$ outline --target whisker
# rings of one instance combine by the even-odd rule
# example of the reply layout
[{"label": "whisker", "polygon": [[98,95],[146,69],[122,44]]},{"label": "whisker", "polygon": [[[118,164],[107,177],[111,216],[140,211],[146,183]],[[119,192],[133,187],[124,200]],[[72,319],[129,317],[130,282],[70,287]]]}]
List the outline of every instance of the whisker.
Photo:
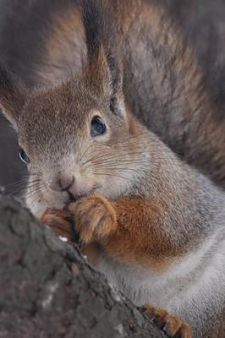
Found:
[{"label": "whisker", "polygon": [[79,161],[82,161],[82,159],[86,154],[88,151],[92,146],[92,145],[91,143],[81,155],[79,159]]},{"label": "whisker", "polygon": [[119,178],[119,179],[128,181],[129,183],[130,181],[130,177],[128,176],[120,175],[111,173],[99,172],[95,172],[95,175],[98,176],[106,176]]},{"label": "whisker", "polygon": [[40,185],[29,191],[30,190],[26,191],[25,190],[26,198],[27,198],[31,199],[33,196],[37,196],[38,199],[40,197],[36,194],[39,192],[41,192],[44,186],[43,184],[41,185]]},{"label": "whisker", "polygon": [[96,156],[96,155],[93,156],[87,160],[85,161],[87,162],[82,163],[82,165],[86,165],[89,162],[97,162],[98,160],[102,160],[106,161],[107,160],[111,160],[123,158],[123,160],[125,156],[129,156],[140,155],[140,152],[132,152],[124,154],[111,154],[111,152],[110,151],[110,155],[104,154],[100,154]]}]

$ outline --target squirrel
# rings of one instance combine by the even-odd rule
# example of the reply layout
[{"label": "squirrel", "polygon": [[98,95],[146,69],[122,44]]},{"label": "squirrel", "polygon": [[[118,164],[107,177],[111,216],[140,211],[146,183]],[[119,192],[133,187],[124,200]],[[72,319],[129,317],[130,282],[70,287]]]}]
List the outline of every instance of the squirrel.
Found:
[{"label": "squirrel", "polygon": [[26,194],[27,205],[35,215],[61,235],[73,242],[78,232],[82,249],[94,266],[105,274],[110,282],[133,301],[138,307],[144,304],[143,311],[161,328],[171,337],[192,338],[210,338],[223,337],[225,333],[225,326],[223,318],[225,307],[224,289],[225,285],[225,196],[224,192],[199,171],[178,157],[158,136],[137,120],[127,104],[124,93],[122,63],[117,53],[113,54],[110,47],[102,37],[101,12],[93,1],[88,0],[88,5],[81,7],[87,45],[87,62],[78,75],[52,88],[29,90],[3,67],[0,68],[0,105],[5,115],[17,131],[21,150],[20,157],[28,166],[30,173]]},{"label": "squirrel", "polygon": [[[104,20],[104,27],[100,33],[123,64],[123,86],[126,103],[134,115],[185,161],[198,169],[213,180],[220,187],[225,187],[225,157],[224,146],[225,142],[224,119],[220,116],[201,73],[201,68],[192,52],[190,47],[183,43],[183,37],[174,19],[170,18],[167,9],[159,5],[160,1],[148,0],[95,0],[96,5],[101,9]],[[83,0],[67,0],[63,1],[53,0],[33,0],[32,4],[27,0],[4,3],[4,20],[0,20],[0,48],[9,68],[15,70],[26,82],[29,87],[54,87],[56,83],[68,80],[72,76],[77,76],[86,62],[87,51],[85,37],[85,31],[79,7]]]}]

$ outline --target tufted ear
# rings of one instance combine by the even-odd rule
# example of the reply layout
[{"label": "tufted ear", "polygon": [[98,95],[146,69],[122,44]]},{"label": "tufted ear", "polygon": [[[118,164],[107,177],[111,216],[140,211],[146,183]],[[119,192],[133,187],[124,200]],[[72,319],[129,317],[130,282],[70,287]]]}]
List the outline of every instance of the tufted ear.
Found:
[{"label": "tufted ear", "polygon": [[97,90],[99,94],[103,95],[108,98],[114,97],[122,88],[122,77],[118,66],[115,58],[113,54],[105,52],[103,46],[101,46],[90,56],[89,54],[88,67],[88,71],[91,83]]},{"label": "tufted ear", "polygon": [[26,100],[26,91],[21,84],[5,67],[0,65],[0,107],[3,113],[6,117],[11,123],[16,130],[17,128],[17,124],[19,117],[19,115],[22,110]]},{"label": "tufted ear", "polygon": [[104,20],[104,15],[101,11],[101,6],[97,6],[96,0],[82,0],[82,15],[85,32],[87,49],[87,67],[84,71],[86,76],[89,80],[89,82],[94,90],[98,92],[98,94],[102,95],[109,100],[111,110],[116,110],[118,107],[117,100],[122,91],[122,80],[121,71],[115,56],[110,51],[108,44],[102,36],[102,30],[106,31],[110,29],[106,25],[106,20]]}]

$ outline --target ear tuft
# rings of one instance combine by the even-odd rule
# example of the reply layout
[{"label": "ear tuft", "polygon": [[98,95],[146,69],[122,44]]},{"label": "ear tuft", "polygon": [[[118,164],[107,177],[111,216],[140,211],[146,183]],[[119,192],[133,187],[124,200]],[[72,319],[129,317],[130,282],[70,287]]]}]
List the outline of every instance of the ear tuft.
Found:
[{"label": "ear tuft", "polygon": [[26,91],[22,85],[14,75],[7,70],[5,66],[0,65],[0,107],[8,120],[12,123],[14,127],[17,125],[18,118],[21,111],[25,103],[26,97]]},{"label": "ear tuft", "polygon": [[85,32],[86,41],[87,47],[88,59],[90,60],[97,56],[98,52],[102,45],[102,31],[106,29],[105,25],[105,21],[103,20],[104,16],[104,15],[101,10],[101,6],[98,1],[99,0],[82,0],[81,3],[81,10],[83,21]]},{"label": "ear tuft", "polygon": [[95,56],[96,57],[89,61],[88,67],[84,71],[84,75],[86,78],[86,80],[96,94],[101,96],[108,100],[111,111],[115,113],[118,111],[118,98],[121,98],[122,88],[122,78],[119,67],[113,54],[111,53],[105,53],[103,46],[101,46]]},{"label": "ear tuft", "polygon": [[108,52],[106,55],[108,67],[109,67],[110,74],[111,80],[112,95],[115,95],[122,87],[122,78],[118,64],[115,57],[112,53]]},{"label": "ear tuft", "polygon": [[[118,112],[118,95],[122,87],[122,77],[115,56],[110,51],[106,37],[108,32],[112,33],[113,29],[105,18],[104,7],[104,3],[100,2],[97,0],[82,0],[81,7],[83,21],[85,32],[87,48],[87,68],[84,69],[84,75],[88,81],[89,84],[96,93],[102,95],[108,100],[111,111],[115,113]],[[104,31],[104,37],[102,34]]]}]

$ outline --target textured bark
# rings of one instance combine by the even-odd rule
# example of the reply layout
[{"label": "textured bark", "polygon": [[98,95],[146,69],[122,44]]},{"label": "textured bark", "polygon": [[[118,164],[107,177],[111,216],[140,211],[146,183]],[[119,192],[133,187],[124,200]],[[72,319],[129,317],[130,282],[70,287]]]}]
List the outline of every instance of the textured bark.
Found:
[{"label": "textured bark", "polygon": [[161,338],[166,337],[127,300],[107,283],[104,277],[89,266],[79,253],[77,249],[59,240],[51,230],[37,222],[17,201],[0,194],[0,338],[35,338],[60,337],[99,338],[134,337],[145,338],[150,337]]}]

